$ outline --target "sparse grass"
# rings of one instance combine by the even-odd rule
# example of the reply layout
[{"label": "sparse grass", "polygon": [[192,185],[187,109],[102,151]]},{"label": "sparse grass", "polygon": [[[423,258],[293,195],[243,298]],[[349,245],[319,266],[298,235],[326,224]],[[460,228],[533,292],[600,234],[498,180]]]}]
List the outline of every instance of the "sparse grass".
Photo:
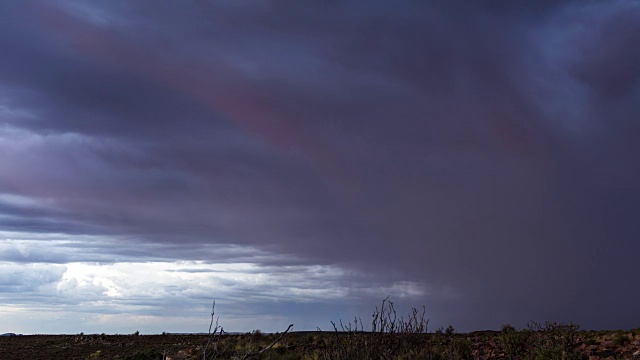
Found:
[{"label": "sparse grass", "polygon": [[354,318],[353,323],[344,324],[340,319],[339,326],[332,322],[335,336],[329,338],[322,350],[314,352],[318,359],[324,360],[347,359],[380,359],[422,357],[429,354],[430,345],[426,336],[428,321],[425,317],[426,310],[423,306],[422,311],[413,308],[406,317],[398,315],[393,303],[387,298],[383,300],[380,308],[376,307],[372,316],[371,331],[366,333],[361,319]]},{"label": "sparse grass", "polygon": [[526,354],[524,359],[541,360],[560,360],[583,359],[577,350],[578,340],[578,325],[572,323],[566,324],[562,323],[546,322],[543,324],[532,322],[528,324],[528,330],[532,332]]},{"label": "sparse grass", "polygon": [[[511,329],[504,331],[485,331],[469,333],[437,334],[433,332],[417,334],[407,337],[400,333],[382,335],[368,331],[354,333],[350,345],[349,332],[336,331],[288,333],[267,351],[255,355],[250,359],[286,359],[290,360],[355,359],[504,359],[528,360],[533,359],[599,359],[633,359],[632,353],[640,349],[640,337],[632,330],[625,332],[630,340],[616,343],[617,332],[577,331],[574,351],[561,351],[557,345],[563,342],[555,340],[550,341],[551,333],[545,329],[537,331],[526,328],[521,330]],[[100,359],[161,360],[163,352],[173,360],[201,360],[209,335],[166,335],[51,335],[0,337],[0,359],[5,360],[44,359],[84,359],[95,358]],[[217,359],[242,359],[247,352],[265,348],[280,338],[281,334],[264,333],[258,340],[251,333],[233,335],[225,334],[220,337]],[[518,345],[508,350],[509,339],[514,340],[513,344]],[[343,348],[334,349],[337,341],[343,342]],[[350,346],[366,346],[366,348],[348,348]],[[214,355],[209,348],[208,357]],[[382,349],[378,354],[375,349]]]},{"label": "sparse grass", "polygon": [[218,345],[231,350],[217,353],[217,359],[244,359],[248,353],[260,359],[346,360],[351,359],[376,360],[389,359],[461,360],[474,359],[549,360],[587,360],[590,356],[611,357],[618,359],[631,359],[629,349],[625,353],[607,348],[609,343],[622,348],[634,342],[640,346],[640,332],[635,330],[612,332],[591,332],[579,331],[579,326],[572,323],[530,322],[525,329],[519,330],[510,325],[504,325],[500,332],[489,331],[466,334],[458,334],[452,325],[429,333],[425,307],[421,309],[412,308],[407,315],[399,315],[388,296],[373,312],[369,329],[365,329],[365,323],[358,317],[349,322],[332,322],[333,331],[301,334],[291,334],[285,339],[284,334],[262,334],[259,330],[240,336],[218,336]]},{"label": "sparse grass", "polygon": [[613,339],[614,344],[618,346],[623,346],[629,343],[630,343],[631,340],[627,333],[628,332],[621,331],[617,331],[614,336]]},{"label": "sparse grass", "polygon": [[502,331],[498,338],[498,341],[508,359],[518,359],[524,356],[527,352],[528,344],[531,333],[530,331],[517,331],[513,326],[507,325],[502,327]]},{"label": "sparse grass", "polygon": [[452,326],[428,333],[425,308],[410,310],[407,315],[399,315],[393,303],[387,298],[374,310],[369,324],[356,317],[350,322],[339,321],[333,324],[333,331],[326,331],[290,333],[291,326],[281,333],[271,334],[256,330],[242,335],[229,335],[222,329],[214,315],[215,303],[212,308],[210,330],[208,335],[119,335],[76,335],[0,337],[0,356],[3,360],[64,358],[79,359],[162,360],[165,355],[173,360],[252,359],[273,360],[277,359],[294,360],[390,359],[461,360],[502,359],[532,360],[633,359],[632,353],[640,349],[640,329],[621,331],[579,331],[578,325],[549,322],[542,323],[531,322],[521,331],[507,324],[499,331],[484,331],[465,334],[456,332]]}]

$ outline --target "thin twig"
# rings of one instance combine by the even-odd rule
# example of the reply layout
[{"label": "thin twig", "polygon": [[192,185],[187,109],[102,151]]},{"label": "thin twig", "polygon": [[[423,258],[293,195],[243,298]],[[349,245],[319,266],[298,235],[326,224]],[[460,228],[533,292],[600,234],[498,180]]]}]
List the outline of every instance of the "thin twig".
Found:
[{"label": "thin twig", "polygon": [[219,329],[218,322],[219,319],[216,319],[216,324],[213,333],[211,331],[213,324],[215,312],[215,300],[214,298],[212,306],[211,319],[208,333],[209,335],[208,341],[203,352],[203,360],[206,360],[206,354],[210,344],[218,329]]}]

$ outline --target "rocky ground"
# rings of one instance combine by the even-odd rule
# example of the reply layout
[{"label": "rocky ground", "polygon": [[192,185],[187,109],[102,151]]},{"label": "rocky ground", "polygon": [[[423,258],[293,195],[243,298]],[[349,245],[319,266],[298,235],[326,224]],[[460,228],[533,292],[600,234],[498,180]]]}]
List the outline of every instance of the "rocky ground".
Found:
[{"label": "rocky ground", "polygon": [[[431,349],[431,354],[439,354],[434,358],[447,359],[521,359],[532,358],[527,353],[535,350],[539,359],[558,357],[557,347],[562,346],[568,350],[559,358],[592,360],[603,359],[640,359],[640,329],[626,331],[606,331],[594,332],[577,331],[570,334],[549,332],[495,331],[476,332],[468,334],[423,334],[419,346]],[[208,340],[207,335],[77,335],[50,335],[0,336],[0,360],[50,359],[127,359],[132,360],[159,359],[175,360],[202,359],[202,352]],[[373,335],[364,333],[336,335],[330,332],[301,332],[288,334],[270,350],[253,358],[272,359],[296,359],[327,358],[339,355],[335,350],[355,338],[354,346],[364,346],[359,341]],[[223,350],[218,358],[241,358],[245,353],[266,347],[276,339],[278,335],[246,334],[242,335],[229,335],[220,339],[218,346]],[[425,352],[416,351],[410,354],[423,356]],[[209,347],[209,354],[213,354],[213,349]]]},{"label": "rocky ground", "polygon": [[[608,360],[627,359],[640,359],[640,330],[630,331],[584,331],[576,333],[575,341],[572,346],[577,358],[588,360],[597,360],[604,359]],[[508,352],[505,348],[504,339],[504,334],[500,332],[483,332],[478,335],[470,334],[470,339],[474,345],[473,358],[482,359],[506,359],[510,358]]]}]

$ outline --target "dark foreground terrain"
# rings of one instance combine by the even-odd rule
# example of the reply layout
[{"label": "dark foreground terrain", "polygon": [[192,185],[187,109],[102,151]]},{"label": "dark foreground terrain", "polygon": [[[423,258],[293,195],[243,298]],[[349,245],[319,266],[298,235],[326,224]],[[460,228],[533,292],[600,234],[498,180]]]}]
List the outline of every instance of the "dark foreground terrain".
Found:
[{"label": "dark foreground terrain", "polygon": [[[241,335],[226,335],[213,337],[207,349],[207,359],[240,359],[244,358],[261,359],[541,359],[640,359],[640,329],[625,331],[579,331],[572,325],[546,324],[537,328],[517,331],[509,326],[500,331],[491,331],[457,334],[450,330],[436,333],[412,333],[406,330],[389,333],[369,333],[352,331],[338,332],[300,332],[287,334],[274,344],[282,334],[262,334],[258,332]],[[153,359],[158,360],[203,359],[203,352],[210,338],[206,335],[48,335],[0,336],[0,360],[48,359],[126,359],[135,360]]]}]

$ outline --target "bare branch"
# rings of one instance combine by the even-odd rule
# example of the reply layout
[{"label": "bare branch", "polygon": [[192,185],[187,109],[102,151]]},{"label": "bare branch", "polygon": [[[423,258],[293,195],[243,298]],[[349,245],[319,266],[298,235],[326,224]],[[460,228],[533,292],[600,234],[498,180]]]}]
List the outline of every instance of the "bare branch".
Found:
[{"label": "bare branch", "polygon": [[[222,334],[222,330],[219,326],[218,324],[219,318],[215,318],[215,327],[213,328],[213,332],[212,334],[212,329],[214,320],[215,310],[215,299],[214,299],[212,304],[211,319],[208,333],[209,335],[208,341],[204,349],[203,354],[203,360],[207,360],[206,357],[207,351],[212,341],[215,336],[216,332],[220,329],[220,335]],[[213,358],[214,360],[217,356],[217,345],[216,347],[216,352]]]}]

